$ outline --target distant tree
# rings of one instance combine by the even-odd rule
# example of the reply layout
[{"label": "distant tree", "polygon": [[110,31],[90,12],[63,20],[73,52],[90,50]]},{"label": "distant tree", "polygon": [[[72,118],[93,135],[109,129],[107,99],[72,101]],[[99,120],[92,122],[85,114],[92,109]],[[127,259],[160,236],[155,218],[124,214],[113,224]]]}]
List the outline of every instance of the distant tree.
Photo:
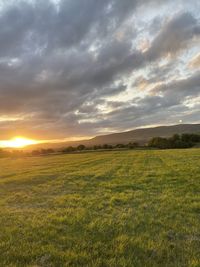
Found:
[{"label": "distant tree", "polygon": [[200,135],[196,134],[182,134],[181,139],[182,141],[187,142],[197,143],[200,142]]},{"label": "distant tree", "polygon": [[70,146],[68,148],[67,146],[67,151],[70,152],[72,152],[76,150],[74,147]]},{"label": "distant tree", "polygon": [[102,149],[102,146],[100,145],[94,145],[93,149],[96,150]]},{"label": "distant tree", "polygon": [[69,147],[62,149],[61,153],[62,152],[63,153],[67,153],[72,152],[76,150],[74,147],[70,146]]},{"label": "distant tree", "polygon": [[149,148],[150,147],[153,147],[162,149],[169,148],[169,141],[165,138],[159,137],[155,137],[151,139],[148,143]]},{"label": "distant tree", "polygon": [[108,149],[109,147],[109,145],[107,144],[105,144],[101,147],[104,149]]},{"label": "distant tree", "polygon": [[133,149],[139,146],[140,145],[136,142],[130,143],[132,142],[128,143],[127,148],[132,149]]},{"label": "distant tree", "polygon": [[173,136],[167,139],[168,140],[168,144],[167,148],[179,148],[181,144],[181,142],[180,135],[178,134],[174,134]]},{"label": "distant tree", "polygon": [[200,136],[198,135],[190,134],[186,134],[180,135],[176,134],[169,138],[155,137],[150,140],[148,144],[149,147],[153,147],[162,149],[175,148],[189,148],[193,146],[194,146],[194,144],[198,142],[198,139],[200,142]]},{"label": "distant tree", "polygon": [[124,144],[118,144],[114,147],[119,148],[125,148],[127,146]]},{"label": "distant tree", "polygon": [[178,134],[174,134],[170,139],[173,141],[179,141],[180,139],[180,135]]},{"label": "distant tree", "polygon": [[48,154],[48,149],[41,149],[40,153],[41,151],[41,154],[46,155],[44,154]]},{"label": "distant tree", "polygon": [[82,145],[77,146],[77,150],[80,151],[85,150],[86,146],[85,148],[85,145],[80,144]]},{"label": "distant tree", "polygon": [[112,149],[113,147],[113,146],[109,144],[105,144],[101,147],[104,149]]},{"label": "distant tree", "polygon": [[191,142],[191,135],[189,134],[182,134],[181,139],[182,141],[187,142]]}]

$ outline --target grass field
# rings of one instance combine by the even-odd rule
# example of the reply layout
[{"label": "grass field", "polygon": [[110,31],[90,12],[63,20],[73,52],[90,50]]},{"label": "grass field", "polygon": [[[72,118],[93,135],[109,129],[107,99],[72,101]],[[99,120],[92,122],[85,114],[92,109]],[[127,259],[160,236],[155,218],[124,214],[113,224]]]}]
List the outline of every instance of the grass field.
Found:
[{"label": "grass field", "polygon": [[61,266],[121,267],[160,266],[165,267],[188,266],[195,267],[200,266],[200,149],[194,149],[189,150],[101,152],[15,159],[0,159],[0,267],[23,266]]}]

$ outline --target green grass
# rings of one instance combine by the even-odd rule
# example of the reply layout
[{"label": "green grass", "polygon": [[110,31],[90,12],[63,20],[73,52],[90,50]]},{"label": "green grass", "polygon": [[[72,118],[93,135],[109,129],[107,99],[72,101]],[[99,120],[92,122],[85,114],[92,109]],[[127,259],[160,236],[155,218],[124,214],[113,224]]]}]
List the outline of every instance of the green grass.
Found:
[{"label": "green grass", "polygon": [[192,149],[191,150],[141,151],[102,152],[15,159],[0,159],[0,267],[23,266],[58,266],[125,267],[156,266],[169,267],[200,266],[200,149]]}]

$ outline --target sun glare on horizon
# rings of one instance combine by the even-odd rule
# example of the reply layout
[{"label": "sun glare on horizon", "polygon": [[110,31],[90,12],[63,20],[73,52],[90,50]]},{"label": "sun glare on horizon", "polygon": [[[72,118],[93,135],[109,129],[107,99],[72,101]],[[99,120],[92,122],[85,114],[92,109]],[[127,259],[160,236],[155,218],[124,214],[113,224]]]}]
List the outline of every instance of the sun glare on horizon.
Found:
[{"label": "sun glare on horizon", "polygon": [[16,137],[10,140],[8,140],[0,141],[0,147],[13,148],[22,148],[29,145],[37,144],[37,141],[35,140],[30,139],[22,137]]}]

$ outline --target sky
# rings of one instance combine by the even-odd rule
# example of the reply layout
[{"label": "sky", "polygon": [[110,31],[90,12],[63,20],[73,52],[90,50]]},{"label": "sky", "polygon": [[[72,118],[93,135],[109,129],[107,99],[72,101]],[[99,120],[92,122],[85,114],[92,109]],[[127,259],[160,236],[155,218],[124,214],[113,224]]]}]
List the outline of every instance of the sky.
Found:
[{"label": "sky", "polygon": [[43,140],[76,139],[114,132],[124,131],[140,127],[186,123],[200,123],[200,0],[186,0],[142,0],[32,0],[28,1],[14,0],[0,0],[0,140],[21,136]]}]

